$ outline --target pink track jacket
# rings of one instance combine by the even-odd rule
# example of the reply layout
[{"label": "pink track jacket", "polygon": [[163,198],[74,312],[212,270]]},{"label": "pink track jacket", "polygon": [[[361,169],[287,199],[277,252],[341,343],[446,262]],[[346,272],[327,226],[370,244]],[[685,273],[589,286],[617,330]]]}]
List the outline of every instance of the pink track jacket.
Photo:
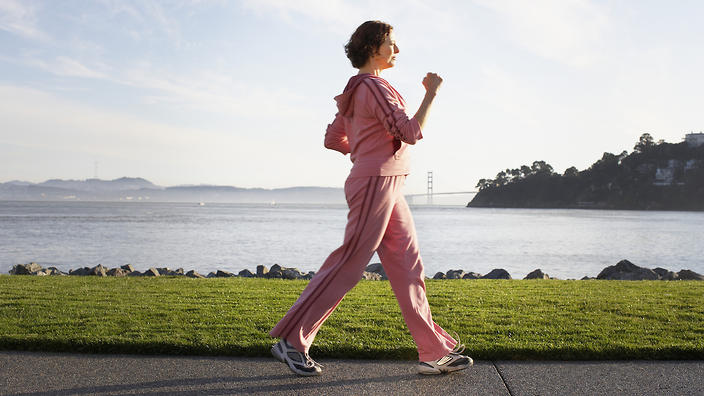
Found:
[{"label": "pink track jacket", "polygon": [[351,77],[342,94],[334,98],[337,102],[338,111],[333,122],[328,125],[324,141],[325,147],[345,154],[350,153],[353,165],[349,177],[374,176],[393,176],[409,174],[409,158],[406,145],[412,145],[422,138],[420,125],[414,118],[410,118],[406,112],[404,99],[385,79],[369,74],[361,74]]}]

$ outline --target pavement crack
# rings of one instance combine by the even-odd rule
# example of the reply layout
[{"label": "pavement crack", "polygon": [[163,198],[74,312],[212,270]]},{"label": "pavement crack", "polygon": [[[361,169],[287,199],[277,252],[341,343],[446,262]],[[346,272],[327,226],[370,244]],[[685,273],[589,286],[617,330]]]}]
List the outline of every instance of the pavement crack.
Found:
[{"label": "pavement crack", "polygon": [[497,373],[500,377],[507,391],[510,396],[514,396],[502,373],[501,371],[496,364],[496,362],[492,361],[492,363]]}]

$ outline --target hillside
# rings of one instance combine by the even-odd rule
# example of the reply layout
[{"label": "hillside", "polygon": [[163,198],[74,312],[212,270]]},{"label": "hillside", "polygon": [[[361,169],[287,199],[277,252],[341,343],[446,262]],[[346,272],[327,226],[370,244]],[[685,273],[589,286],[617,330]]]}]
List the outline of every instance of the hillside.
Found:
[{"label": "hillside", "polygon": [[579,171],[572,166],[561,175],[554,172],[552,166],[543,161],[536,161],[530,166],[525,165],[518,169],[507,169],[498,173],[495,179],[481,179],[477,185],[479,191],[467,207],[554,208],[586,208],[654,210],[704,210],[704,145],[695,146],[684,142],[674,144],[661,141],[655,143],[649,134],[644,134],[636,144],[632,153],[624,152],[618,154],[606,153],[586,170]]},{"label": "hillside", "polygon": [[234,203],[344,203],[344,194],[341,188],[314,187],[296,187],[276,189],[250,188],[242,188],[230,186],[215,186],[207,185],[162,187],[142,178],[128,178],[125,177],[113,180],[88,179],[84,180],[66,180],[54,179],[39,183],[32,183],[20,181],[12,181],[0,184],[0,200],[63,201],[141,201],[164,202],[211,202]]}]

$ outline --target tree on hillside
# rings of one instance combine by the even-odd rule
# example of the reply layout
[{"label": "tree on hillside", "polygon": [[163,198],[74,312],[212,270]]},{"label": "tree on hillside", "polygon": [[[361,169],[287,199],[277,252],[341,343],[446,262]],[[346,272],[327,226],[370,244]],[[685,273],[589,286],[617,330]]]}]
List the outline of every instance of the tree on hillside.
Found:
[{"label": "tree on hillside", "polygon": [[487,188],[491,187],[493,181],[491,179],[487,179],[481,178],[483,179],[480,179],[475,187],[478,188],[479,191],[481,191]]},{"label": "tree on hillside", "polygon": [[511,182],[521,179],[522,176],[521,173],[520,169],[516,169],[512,169],[509,171],[508,169],[506,170],[510,172],[511,179]]},{"label": "tree on hillside", "polygon": [[545,162],[546,161],[534,161],[531,167],[532,174],[539,175],[544,175],[542,174],[550,175],[554,173],[553,167]]},{"label": "tree on hillside", "polygon": [[601,159],[592,164],[589,169],[594,172],[599,173],[611,173],[617,168],[620,157],[614,154],[608,152],[604,152]]},{"label": "tree on hillside", "polygon": [[651,148],[655,146],[654,140],[652,136],[648,133],[643,133],[634,147],[635,152],[643,153],[647,151]]},{"label": "tree on hillside", "polygon": [[575,177],[579,175],[579,172],[577,168],[573,166],[571,167],[566,169],[563,175],[565,177]]},{"label": "tree on hillside", "polygon": [[[562,175],[554,172],[553,168],[544,161],[536,161],[529,165],[524,165],[517,169],[506,169],[498,173],[495,179],[481,179],[477,185],[479,192],[474,198],[470,206],[485,207],[586,207],[620,209],[657,209],[704,210],[704,144],[694,148],[685,142],[671,144],[661,140],[656,143],[650,134],[644,133],[635,145],[633,152],[624,151],[617,153],[604,152],[602,157],[585,170],[580,171],[574,166],[566,169]],[[668,168],[673,170],[673,183],[665,186],[655,183],[657,169]]]},{"label": "tree on hillside", "polygon": [[524,178],[528,177],[532,172],[531,168],[526,165],[522,165],[520,168],[521,177]]},{"label": "tree on hillside", "polygon": [[507,184],[508,180],[507,175],[505,171],[500,171],[496,176],[494,180],[494,186],[502,186],[506,184]]}]

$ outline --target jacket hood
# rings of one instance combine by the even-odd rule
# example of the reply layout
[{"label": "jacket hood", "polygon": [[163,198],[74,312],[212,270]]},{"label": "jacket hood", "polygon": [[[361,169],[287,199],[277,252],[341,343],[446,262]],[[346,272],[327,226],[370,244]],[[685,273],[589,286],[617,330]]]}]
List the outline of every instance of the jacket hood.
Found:
[{"label": "jacket hood", "polygon": [[362,74],[360,75],[356,75],[351,77],[348,82],[342,93],[334,98],[337,103],[337,106],[340,113],[341,114],[346,117],[352,117],[353,111],[352,100],[357,87],[362,83],[364,79],[372,77],[370,74]]}]

